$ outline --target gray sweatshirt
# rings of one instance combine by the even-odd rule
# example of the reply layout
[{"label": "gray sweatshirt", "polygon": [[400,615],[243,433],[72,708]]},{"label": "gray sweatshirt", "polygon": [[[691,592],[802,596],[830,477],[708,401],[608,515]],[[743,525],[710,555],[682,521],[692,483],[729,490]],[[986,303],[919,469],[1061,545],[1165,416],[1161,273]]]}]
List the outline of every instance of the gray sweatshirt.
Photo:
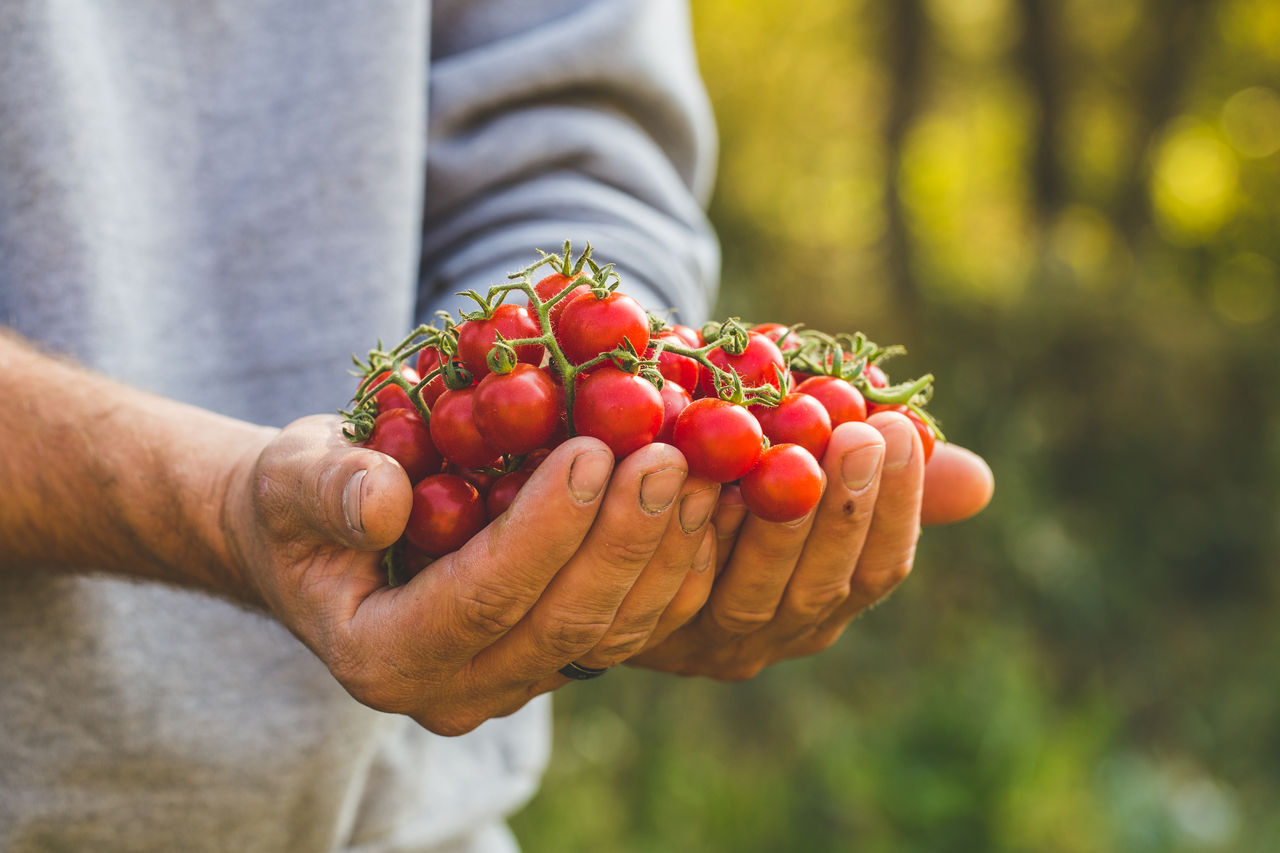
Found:
[{"label": "gray sweatshirt", "polygon": [[[379,338],[392,341],[469,287],[483,289],[568,238],[619,265],[626,291],[697,322],[706,310],[719,259],[700,207],[711,182],[713,128],[693,58],[686,4],[677,0],[489,0],[340,2],[336,0],[8,0],[0,5],[0,323],[137,386],[255,422],[279,425],[305,413],[334,411],[350,397],[349,358]],[[533,794],[548,753],[549,705],[543,700],[457,739],[435,737],[405,718],[375,712],[352,701],[316,659],[277,623],[209,596],[93,574],[0,573],[0,850],[371,851],[498,851],[514,846],[502,820]]]}]

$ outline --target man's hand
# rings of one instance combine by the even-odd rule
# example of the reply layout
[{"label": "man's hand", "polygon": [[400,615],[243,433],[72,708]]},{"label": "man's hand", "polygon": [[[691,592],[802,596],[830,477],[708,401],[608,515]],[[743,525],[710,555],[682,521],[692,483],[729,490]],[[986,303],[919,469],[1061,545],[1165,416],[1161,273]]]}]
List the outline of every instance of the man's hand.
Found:
[{"label": "man's hand", "polygon": [[856,616],[887,596],[910,572],[921,522],[935,524],[957,521],[977,513],[988,503],[993,487],[992,474],[980,457],[960,448],[939,444],[927,468],[916,429],[899,413],[874,414],[867,423],[847,423],[836,429],[822,463],[827,482],[821,504],[807,517],[791,524],[770,523],[748,514],[736,489],[726,488],[713,524],[719,538],[716,576],[690,575],[676,600],[685,608],[705,598],[706,604],[687,625],[666,617],[647,648],[630,663],[660,670],[732,680],[749,678],[776,660],[812,654],[830,646]]},{"label": "man's hand", "polygon": [[631,656],[648,642],[663,613],[681,609],[669,606],[688,574],[700,567],[709,578],[714,542],[709,518],[719,490],[687,477],[686,461],[673,447],[651,444],[617,464],[601,441],[578,437],[559,447],[540,465],[507,512],[459,550],[437,560],[402,587],[386,587],[378,553],[401,534],[412,501],[408,477],[389,457],[353,446],[340,436],[337,418],[312,417],[286,427],[239,477],[228,498],[232,551],[241,569],[273,612],[318,655],[355,698],[377,709],[407,714],[438,734],[460,734],[489,718],[510,713],[535,696],[568,682],[557,671],[572,660],[588,667],[609,667]]}]

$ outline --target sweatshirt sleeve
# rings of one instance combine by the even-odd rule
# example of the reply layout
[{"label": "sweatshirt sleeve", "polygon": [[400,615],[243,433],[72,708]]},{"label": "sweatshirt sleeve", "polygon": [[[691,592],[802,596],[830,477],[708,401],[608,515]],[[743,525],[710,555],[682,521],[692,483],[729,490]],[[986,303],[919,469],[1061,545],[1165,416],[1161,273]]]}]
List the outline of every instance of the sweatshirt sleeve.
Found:
[{"label": "sweatshirt sleeve", "polygon": [[535,248],[558,254],[567,238],[578,252],[589,240],[598,261],[616,263],[625,290],[655,312],[674,307],[681,322],[702,322],[714,297],[720,254],[703,209],[712,184],[716,143],[713,119],[696,64],[687,2],[680,0],[445,0],[433,4],[423,256],[417,305],[420,318],[467,303],[454,295],[470,287],[482,291],[536,259]]}]

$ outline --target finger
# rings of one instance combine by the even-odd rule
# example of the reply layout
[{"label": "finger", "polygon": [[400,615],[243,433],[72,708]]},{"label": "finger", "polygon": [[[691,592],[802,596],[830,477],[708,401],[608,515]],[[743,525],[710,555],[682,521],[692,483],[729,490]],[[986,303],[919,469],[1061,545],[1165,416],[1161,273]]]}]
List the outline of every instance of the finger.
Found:
[{"label": "finger", "polygon": [[768,522],[750,513],[743,523],[733,547],[733,553],[712,591],[701,619],[713,641],[724,642],[733,637],[748,634],[769,624],[773,618],[802,551],[814,518],[814,511],[799,520],[787,523]]},{"label": "finger", "polygon": [[651,444],[632,453],[617,466],[597,517],[585,540],[547,587],[529,613],[506,636],[477,656],[470,670],[479,695],[526,684],[553,673],[595,646],[612,626],[619,607],[662,543],[673,505],[687,476],[687,463],[678,450],[665,444]]},{"label": "finger", "polygon": [[412,502],[411,486],[402,468],[386,455],[353,445],[342,435],[337,416],[313,416],[290,423],[264,455],[258,466],[255,486],[259,505],[270,517],[265,521],[280,538],[294,541],[305,539],[313,546],[317,541],[334,542],[353,550],[376,551],[390,546],[403,532]]},{"label": "finger", "polygon": [[[719,492],[719,485],[712,481],[694,477],[686,480],[662,539],[654,555],[624,599],[608,631],[596,646],[574,661],[591,668],[608,668],[619,664],[645,647],[659,622],[695,565]],[[706,547],[701,568],[707,568],[714,551]]]},{"label": "finger", "polygon": [[952,444],[938,443],[925,469],[924,493],[921,521],[926,526],[952,523],[972,517],[981,511],[990,502],[994,488],[994,479],[991,469],[981,457],[969,450]]},{"label": "finger", "polygon": [[692,570],[687,573],[680,588],[670,602],[652,632],[642,651],[651,649],[666,640],[676,631],[690,622],[704,606],[709,596],[715,577],[712,567],[716,557],[716,534],[714,528],[708,527],[703,530],[701,543],[695,553]]},{"label": "finger", "polygon": [[717,536],[715,569],[718,576],[730,560],[738,533],[748,514],[740,489],[737,485],[724,485],[721,489],[719,502],[713,517],[713,523]]},{"label": "finger", "polygon": [[851,582],[850,595],[828,621],[846,622],[864,609],[888,595],[908,574],[911,568],[920,530],[919,521],[923,488],[924,468],[922,444],[914,426],[901,414],[894,412],[880,412],[869,418],[868,423],[880,430],[885,440],[885,452],[877,498],[866,540]]},{"label": "finger", "polygon": [[594,523],[613,464],[612,455],[600,440],[576,437],[556,448],[536,470],[505,513],[481,531],[460,550],[440,558],[402,587],[381,589],[362,602],[343,635],[354,666],[370,669],[364,681],[384,680],[412,691],[415,681],[437,681],[461,670],[480,652],[508,633],[529,611],[558,572],[578,550]]},{"label": "finger", "polygon": [[822,462],[828,485],[817,511],[813,526],[776,616],[768,631],[771,640],[780,641],[805,633],[815,627],[847,599],[851,588],[851,580],[870,527],[879,491],[881,470],[885,449],[885,438],[875,427],[863,422],[849,422],[836,427]]}]

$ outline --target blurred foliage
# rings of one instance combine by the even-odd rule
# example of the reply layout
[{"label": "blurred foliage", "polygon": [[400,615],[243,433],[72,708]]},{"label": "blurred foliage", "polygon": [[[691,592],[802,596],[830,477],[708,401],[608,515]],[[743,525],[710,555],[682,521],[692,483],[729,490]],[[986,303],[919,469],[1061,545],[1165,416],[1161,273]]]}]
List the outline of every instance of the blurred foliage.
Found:
[{"label": "blurred foliage", "polygon": [[997,474],[996,500],[977,520],[925,533],[911,581],[823,655],[774,667],[749,683],[725,685],[625,670],[558,693],[556,754],[543,791],[515,823],[528,851],[1273,851],[1280,848],[1280,582],[1280,345],[1280,4],[1272,0],[1165,2],[1149,0],[811,0],[800,5],[697,0],[693,6],[703,68],[722,129],[722,165],[712,213],[724,241],[724,289],[717,313],[866,331],[876,340],[908,344],[899,372],[937,374],[936,410],[952,438],[985,454]]}]

